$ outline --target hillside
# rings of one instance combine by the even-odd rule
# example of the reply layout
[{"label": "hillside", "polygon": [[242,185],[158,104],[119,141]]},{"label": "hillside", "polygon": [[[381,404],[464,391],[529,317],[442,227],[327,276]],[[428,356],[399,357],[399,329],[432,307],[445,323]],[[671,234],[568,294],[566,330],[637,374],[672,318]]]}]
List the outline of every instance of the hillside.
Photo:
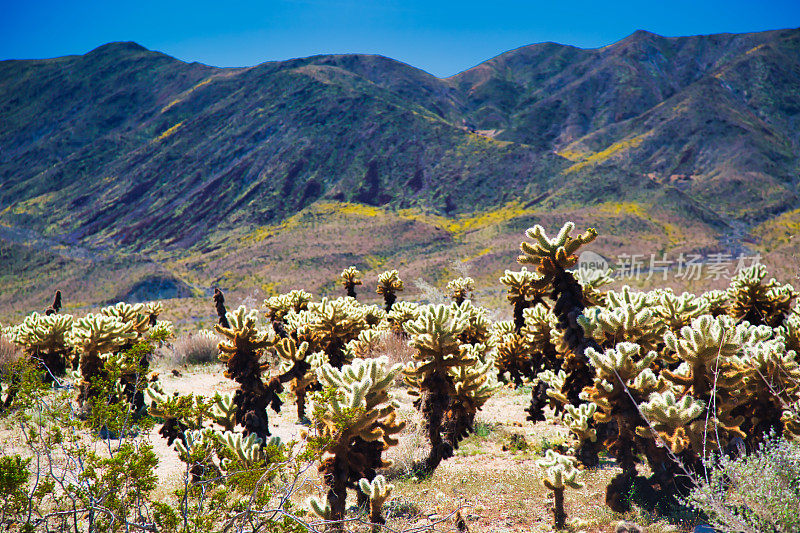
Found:
[{"label": "hillside", "polygon": [[[286,289],[313,272],[320,278],[304,285],[319,290],[333,290],[333,275],[351,263],[373,274],[384,267],[406,267],[408,278],[438,279],[455,259],[472,265],[474,275],[489,284],[505,268],[514,268],[515,247],[525,226],[570,218],[601,230],[598,250],[612,257],[619,253],[737,252],[744,248],[769,254],[785,267],[798,246],[789,239],[799,206],[800,30],[669,38],[641,31],[605,48],[587,50],[549,42],[512,50],[445,80],[383,56],[327,55],[232,69],[189,64],[132,43],[110,43],[78,57],[0,62],[0,236],[3,261],[0,277],[10,289],[0,295],[0,317],[37,308],[56,284],[75,289],[74,306],[119,297],[198,297],[215,284],[243,295]],[[98,283],[98,272],[111,274]]]}]

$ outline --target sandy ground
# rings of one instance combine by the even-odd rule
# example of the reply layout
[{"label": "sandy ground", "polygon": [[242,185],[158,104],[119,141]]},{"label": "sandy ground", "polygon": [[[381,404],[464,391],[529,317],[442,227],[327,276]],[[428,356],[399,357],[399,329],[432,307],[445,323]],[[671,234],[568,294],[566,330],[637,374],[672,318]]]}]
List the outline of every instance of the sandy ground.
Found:
[{"label": "sandy ground", "polygon": [[[456,531],[455,512],[459,512],[471,532],[543,532],[552,530],[551,495],[541,484],[542,472],[536,463],[546,449],[565,441],[565,428],[543,423],[532,424],[526,421],[524,410],[529,400],[529,389],[514,390],[505,386],[491,398],[477,416],[474,433],[462,442],[455,456],[443,462],[430,478],[419,481],[408,473],[407,467],[425,454],[424,443],[418,430],[421,421],[404,386],[398,384],[393,390],[401,405],[398,415],[409,422],[398,444],[385,455],[396,462],[390,474],[396,487],[385,509],[388,531]],[[603,504],[605,486],[617,471],[609,461],[600,469],[582,472],[585,488],[566,492],[566,510],[569,518],[583,520],[573,531],[611,532],[619,519],[626,518],[647,525],[646,517],[635,514],[624,516],[613,515]],[[216,392],[234,392],[236,383],[223,376],[220,364],[179,369],[180,375],[173,375],[171,367],[157,368],[165,392],[192,393],[212,396]],[[157,496],[168,497],[184,481],[185,469],[176,452],[159,434],[157,425],[148,436],[159,459]],[[269,412],[270,431],[286,442],[300,440],[300,432],[307,428],[297,423],[296,409],[293,396],[286,393],[281,413]],[[304,484],[293,497],[301,506],[308,495],[323,496],[323,488],[314,466],[303,475]],[[19,444],[19,434],[6,429],[0,432],[4,453],[13,453]],[[661,522],[645,528],[650,533],[670,531]],[[357,512],[353,507],[350,517]]]}]

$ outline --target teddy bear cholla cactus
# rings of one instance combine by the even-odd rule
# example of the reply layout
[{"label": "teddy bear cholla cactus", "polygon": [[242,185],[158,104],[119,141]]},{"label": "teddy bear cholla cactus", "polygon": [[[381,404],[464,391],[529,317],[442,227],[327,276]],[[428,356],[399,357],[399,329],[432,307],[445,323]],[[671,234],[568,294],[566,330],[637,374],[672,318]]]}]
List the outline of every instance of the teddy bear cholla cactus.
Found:
[{"label": "teddy bear cholla cactus", "polygon": [[[415,361],[408,364],[404,370],[407,383],[412,387],[410,394],[418,396],[414,404],[424,417],[424,431],[431,448],[429,456],[421,463],[414,468],[423,475],[433,471],[443,459],[450,457],[459,440],[470,427],[474,414],[492,391],[481,387],[496,388],[496,384],[481,380],[481,375],[490,371],[491,361],[481,364],[480,359],[485,348],[465,345],[460,337],[469,324],[470,319],[460,306],[454,304],[450,306],[436,305],[423,308],[418,319],[403,326],[410,337],[409,345],[416,349]],[[464,405],[469,407],[461,413],[462,406],[455,405],[460,391],[467,392],[476,385],[478,394]]]},{"label": "teddy bear cholla cactus", "polygon": [[586,309],[578,321],[587,336],[591,336],[603,348],[613,348],[617,342],[623,340],[636,343],[645,351],[657,349],[662,341],[666,326],[664,322],[654,311],[652,305],[644,293],[636,293],[626,286],[620,292],[610,291],[606,294],[607,302],[607,307],[593,307]]},{"label": "teddy bear cholla cactus", "polygon": [[387,313],[391,311],[397,297],[395,293],[402,291],[404,287],[403,282],[400,278],[397,270],[392,270],[381,273],[378,278],[377,293],[383,296],[385,305],[385,309]]},{"label": "teddy bear cholla cactus", "polygon": [[513,305],[513,312],[515,329],[518,333],[525,324],[523,313],[525,309],[539,303],[543,303],[544,288],[540,283],[541,277],[524,267],[519,271],[514,271],[506,270],[504,274],[499,280],[502,284],[506,286],[507,298]]},{"label": "teddy bear cholla cactus", "polygon": [[284,338],[288,335],[286,329],[286,317],[290,312],[299,313],[307,309],[308,303],[312,301],[313,296],[308,292],[301,290],[293,290],[287,293],[271,297],[263,301],[263,307],[267,309],[266,314],[275,332],[279,337]]},{"label": "teddy bear cholla cactus", "polygon": [[316,382],[316,369],[327,361],[322,352],[309,353],[309,347],[307,342],[303,342],[299,345],[291,338],[285,338],[275,345],[275,349],[282,361],[280,369],[281,373],[278,379],[281,383],[289,382],[290,391],[295,394],[298,420],[305,422],[305,399],[307,394]]},{"label": "teddy bear cholla cactus", "polygon": [[[623,470],[623,475],[627,476],[634,472],[637,461],[637,451],[641,451],[636,434],[636,427],[643,424],[637,405],[647,399],[652,392],[666,388],[666,383],[658,380],[650,369],[657,356],[656,352],[652,351],[645,353],[638,344],[624,342],[602,352],[590,348],[585,352],[595,370],[594,385],[585,390],[583,396],[589,401],[597,405],[597,411],[592,418],[595,422],[601,424],[613,423],[612,429],[604,444]],[[590,450],[580,450],[579,457],[583,463],[594,467],[597,463],[596,450],[593,446]],[[606,495],[608,502],[617,501],[619,495],[610,493]]]},{"label": "teddy bear cholla cactus", "polygon": [[729,314],[738,321],[745,321],[756,325],[765,324],[771,327],[779,327],[791,310],[793,302],[797,294],[791,285],[783,285],[773,278],[764,283],[767,272],[766,267],[761,264],[755,264],[742,270],[731,280],[731,285],[727,292],[731,302]]},{"label": "teddy bear cholla cactus", "polygon": [[362,285],[361,273],[355,266],[351,266],[341,271],[340,276],[341,282],[346,291],[348,297],[356,298],[356,294],[355,287],[358,285]]},{"label": "teddy bear cholla cactus", "polygon": [[460,277],[448,282],[446,288],[450,293],[450,295],[454,302],[459,305],[469,298],[475,287],[474,280],[470,277]]},{"label": "teddy bear cholla cactus", "polygon": [[580,490],[584,485],[579,479],[579,472],[575,467],[574,459],[551,450],[547,450],[545,457],[537,462],[538,466],[545,468],[544,486],[553,492],[554,500],[553,512],[555,529],[560,530],[565,528],[567,516],[564,507],[564,491],[567,487]]},{"label": "teddy bear cholla cactus", "polygon": [[235,380],[240,386],[232,398],[237,407],[236,422],[244,427],[244,435],[255,434],[264,441],[269,436],[267,406],[278,412],[282,403],[277,394],[283,389],[278,378],[272,378],[266,385],[262,378],[262,372],[268,368],[268,364],[260,362],[264,350],[272,344],[267,334],[260,334],[256,328],[258,314],[254,311],[247,312],[244,306],[240,306],[235,312],[228,313],[226,318],[231,327],[226,328],[218,324],[214,328],[223,338],[218,347],[220,352],[219,357],[226,366],[225,377]]},{"label": "teddy bear cholla cactus", "polygon": [[338,370],[327,363],[317,370],[317,377],[324,390],[315,396],[312,408],[312,419],[317,436],[308,439],[321,447],[321,463],[319,469],[328,488],[327,498],[324,504],[313,498],[308,503],[317,515],[332,522],[331,531],[342,531],[347,488],[357,489],[360,479],[373,480],[379,468],[390,466],[390,462],[384,461],[381,456],[384,450],[398,443],[396,436],[406,424],[396,421],[396,403],[388,390],[402,365],[389,366],[387,357],[366,360],[358,359]]},{"label": "teddy bear cholla cactus", "polygon": [[[584,234],[573,237],[574,222],[566,222],[554,239],[547,238],[543,228],[538,225],[526,230],[527,237],[534,240],[533,244],[523,241],[520,246],[522,253],[518,258],[519,263],[536,265],[539,278],[532,285],[539,289],[550,289],[550,298],[555,301],[552,311],[558,321],[556,327],[561,334],[568,351],[565,355],[563,366],[568,373],[565,385],[571,403],[578,404],[580,391],[592,382],[592,373],[584,353],[587,347],[601,349],[595,340],[584,335],[583,327],[576,321],[582,313],[587,303],[582,288],[571,272],[565,270],[574,266],[578,260],[576,253],[582,246],[593,241],[598,233],[590,227]],[[539,419],[546,400],[540,392],[534,389],[529,410],[531,418]]]},{"label": "teddy bear cholla cactus", "polygon": [[521,386],[524,378],[532,379],[533,366],[532,359],[532,348],[531,343],[527,336],[517,333],[512,322],[497,322],[492,327],[491,343],[494,347],[497,367],[499,375],[505,380],[505,374],[508,374],[508,379],[513,382],[515,386]]},{"label": "teddy bear cholla cactus", "polygon": [[783,433],[786,423],[784,412],[800,395],[800,365],[795,351],[786,349],[783,338],[779,337],[744,346],[741,355],[734,356],[730,362],[732,368],[725,375],[726,381],[732,381],[735,387],[732,391],[733,396],[738,405],[732,412],[745,418],[740,427],[747,436],[746,443],[752,447],[772,433]]},{"label": "teddy bear cholla cactus", "polygon": [[371,482],[363,477],[359,482],[359,488],[361,492],[369,497],[370,503],[370,522],[373,524],[372,529],[373,533],[380,531],[380,525],[385,524],[385,520],[382,514],[382,507],[389,497],[394,488],[394,484],[388,484],[383,475],[377,475]]},{"label": "teddy bear cholla cactus", "polygon": [[100,314],[90,314],[74,321],[72,332],[72,342],[79,354],[79,364],[81,379],[78,389],[78,401],[87,415],[90,411],[92,403],[97,400],[103,389],[99,382],[108,377],[105,365],[105,359],[102,354],[114,352],[136,338],[137,334],[132,323],[120,321],[117,317]]},{"label": "teddy bear cholla cactus", "polygon": [[64,375],[68,363],[71,359],[70,335],[74,321],[72,315],[61,314],[41,315],[35,312],[26,317],[22,323],[16,326],[4,329],[4,334],[15,344],[21,347],[25,355],[31,360],[36,362],[38,367],[44,370],[44,381],[50,382],[59,377]]},{"label": "teddy bear cholla cactus", "polygon": [[606,299],[606,294],[599,289],[606,285],[613,283],[612,273],[611,269],[604,270],[596,269],[579,268],[573,271],[574,276],[583,289],[584,297],[588,305],[605,305]]}]

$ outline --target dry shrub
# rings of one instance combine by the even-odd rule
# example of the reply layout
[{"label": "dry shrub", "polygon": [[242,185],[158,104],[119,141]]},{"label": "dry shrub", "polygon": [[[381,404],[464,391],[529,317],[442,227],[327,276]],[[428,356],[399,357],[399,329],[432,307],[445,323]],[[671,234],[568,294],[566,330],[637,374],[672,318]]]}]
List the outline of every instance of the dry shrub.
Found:
[{"label": "dry shrub", "polygon": [[398,363],[405,365],[413,360],[413,356],[415,351],[408,343],[406,339],[394,332],[389,331],[382,333],[382,341],[379,347],[379,352],[376,356],[384,355],[388,357],[390,365]]},{"label": "dry shrub", "polygon": [[413,466],[426,458],[430,451],[430,447],[425,436],[423,428],[424,420],[418,410],[414,409],[399,414],[400,418],[408,423],[399,437],[399,444],[384,452],[384,458],[393,461],[393,465],[383,472],[388,479],[413,475]]},{"label": "dry shrub", "polygon": [[196,333],[192,333],[184,334],[177,338],[173,344],[171,350],[167,350],[162,354],[165,360],[176,366],[185,365],[214,363],[218,361],[218,345],[221,339],[211,331],[203,330]]},{"label": "dry shrub", "polygon": [[0,373],[2,373],[13,364],[20,360],[22,357],[22,351],[19,346],[13,343],[3,335],[0,335]]}]

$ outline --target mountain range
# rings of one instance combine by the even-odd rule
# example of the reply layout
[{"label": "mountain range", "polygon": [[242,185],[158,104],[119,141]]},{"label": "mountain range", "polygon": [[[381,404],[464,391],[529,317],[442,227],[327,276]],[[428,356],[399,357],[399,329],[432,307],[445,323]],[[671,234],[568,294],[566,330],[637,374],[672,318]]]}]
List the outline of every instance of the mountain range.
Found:
[{"label": "mountain range", "polygon": [[539,222],[552,227],[567,219],[601,230],[597,248],[608,256],[621,253],[762,253],[786,276],[797,248],[792,238],[800,226],[800,29],[668,38],[641,30],[612,45],[593,50],[552,43],[533,44],[503,54],[449,78],[439,78],[400,62],[376,55],[323,55],[240,68],[220,68],[181,61],[133,43],[109,43],[78,57],[0,61],[0,278],[8,289],[0,295],[0,317],[28,311],[58,285],[74,289],[73,306],[88,305],[115,298],[202,297],[214,285],[242,295],[286,290],[299,283],[321,292],[334,292],[337,270],[354,263],[368,273],[395,266],[436,282],[467,264],[488,281],[504,268],[514,268],[515,247],[526,227]]}]

